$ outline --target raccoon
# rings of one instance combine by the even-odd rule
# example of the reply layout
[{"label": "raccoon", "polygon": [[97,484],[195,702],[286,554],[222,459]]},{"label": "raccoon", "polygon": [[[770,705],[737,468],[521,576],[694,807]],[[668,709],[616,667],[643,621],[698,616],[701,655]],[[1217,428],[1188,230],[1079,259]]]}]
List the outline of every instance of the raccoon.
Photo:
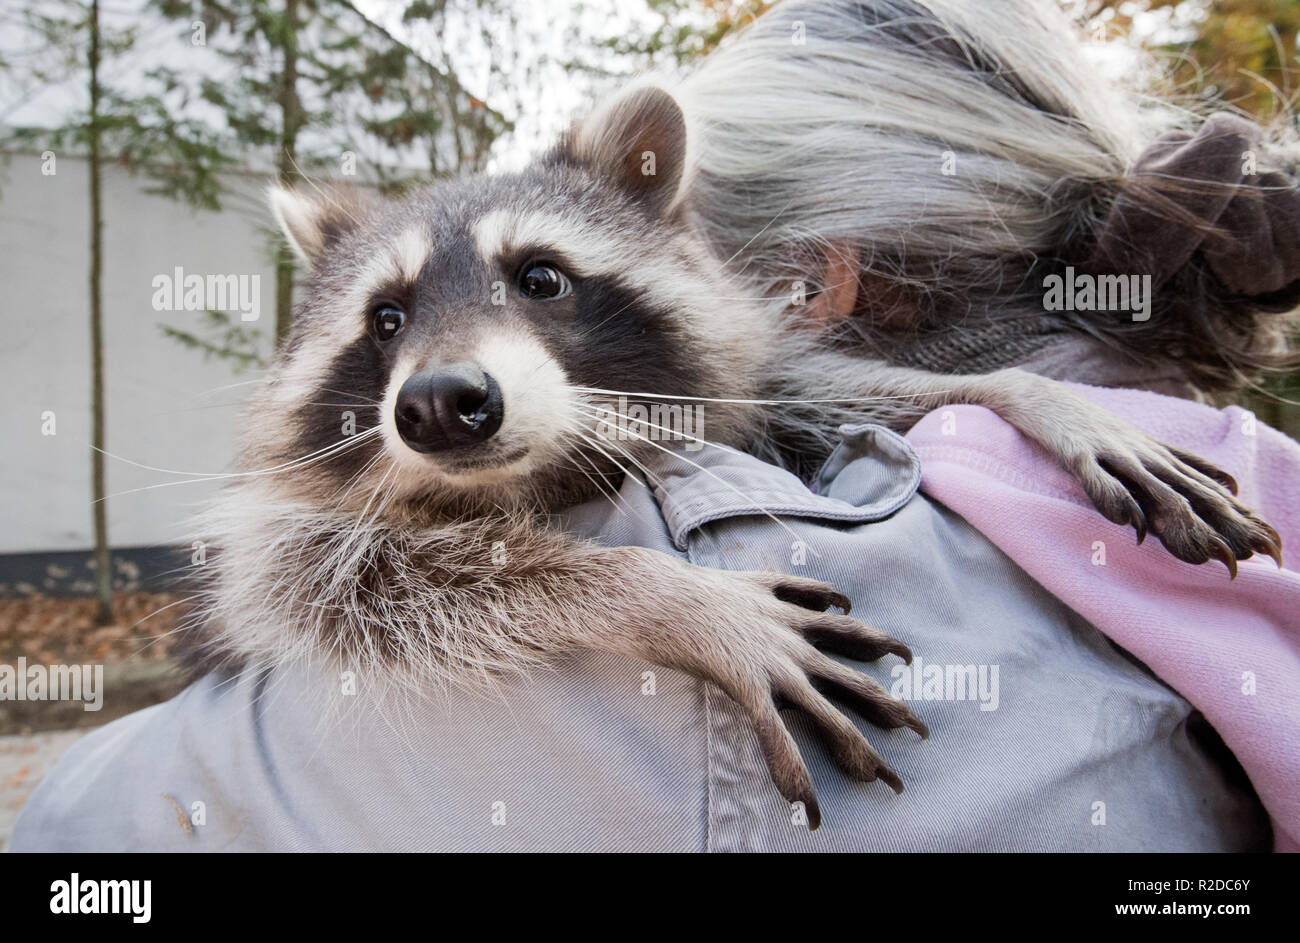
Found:
[{"label": "raccoon", "polygon": [[1088,477],[1103,455],[1123,464],[1141,486],[1173,495],[1147,523],[1183,559],[1232,561],[1257,549],[1275,551],[1276,534],[1223,491],[1227,476],[1196,457],[1162,446],[1049,380],[1012,370],[956,379],[885,366],[818,345],[753,303],[739,264],[719,259],[692,224],[686,184],[687,124],[677,100],[661,88],[641,86],[619,97],[519,173],[446,181],[395,203],[376,204],[354,192],[310,186],[271,192],[272,212],[309,270],[291,330],[249,412],[239,469],[204,524],[215,545],[199,612],[207,661],[262,665],[321,658],[417,690],[454,681],[483,682],[542,663],[556,651],[591,649],[641,658],[716,683],[750,715],[776,789],[790,802],[804,802],[812,828],[820,821],[813,783],[779,711],[786,705],[810,714],[848,775],[903,790],[901,781],[836,704],[847,704],[876,726],[929,732],[909,707],[826,652],[871,662],[890,654],[910,661],[908,645],[849,615],[850,601],[826,583],[783,573],[706,570],[644,548],[600,546],[549,528],[546,514],[612,488],[662,445],[644,434],[614,446],[595,431],[621,395],[707,404],[710,443],[789,455],[775,392],[809,401],[860,399],[864,416],[879,395],[925,397],[928,403],[977,402],[995,409],[1076,471],[1106,516],[1146,527],[1133,491]]}]

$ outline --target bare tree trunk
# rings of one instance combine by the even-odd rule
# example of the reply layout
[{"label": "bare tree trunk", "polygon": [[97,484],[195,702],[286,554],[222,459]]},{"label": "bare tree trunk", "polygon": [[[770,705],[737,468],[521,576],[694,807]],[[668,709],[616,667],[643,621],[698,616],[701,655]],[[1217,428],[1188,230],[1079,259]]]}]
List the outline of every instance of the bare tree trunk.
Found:
[{"label": "bare tree trunk", "polygon": [[[281,184],[288,185],[300,176],[296,158],[296,137],[301,120],[301,104],[298,94],[298,48],[297,39],[299,0],[286,0],[284,11],[284,63],[278,98],[282,119],[281,139],[277,171]],[[291,325],[294,269],[294,258],[286,246],[281,246],[276,270],[276,343],[282,343]]]},{"label": "bare tree trunk", "polygon": [[111,623],[113,600],[111,562],[108,537],[104,452],[105,444],[105,427],[102,280],[102,211],[99,107],[100,99],[99,73],[100,51],[99,1],[92,0],[90,28],[90,115],[88,133],[89,142],[90,202],[90,317],[92,372],[91,397],[92,419],[92,489],[93,493],[95,581],[98,603],[97,620],[100,625]]}]

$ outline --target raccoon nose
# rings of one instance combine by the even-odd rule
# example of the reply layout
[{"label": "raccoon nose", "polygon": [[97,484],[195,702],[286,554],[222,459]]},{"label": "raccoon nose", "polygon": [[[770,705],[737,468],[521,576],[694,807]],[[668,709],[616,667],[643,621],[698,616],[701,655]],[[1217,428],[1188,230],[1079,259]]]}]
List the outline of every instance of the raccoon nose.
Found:
[{"label": "raccoon nose", "polygon": [[418,452],[431,453],[472,446],[488,439],[499,429],[503,418],[503,403],[500,388],[496,381],[473,363],[457,363],[418,372],[405,381],[398,394],[395,406],[395,423],[398,431],[408,446]]}]

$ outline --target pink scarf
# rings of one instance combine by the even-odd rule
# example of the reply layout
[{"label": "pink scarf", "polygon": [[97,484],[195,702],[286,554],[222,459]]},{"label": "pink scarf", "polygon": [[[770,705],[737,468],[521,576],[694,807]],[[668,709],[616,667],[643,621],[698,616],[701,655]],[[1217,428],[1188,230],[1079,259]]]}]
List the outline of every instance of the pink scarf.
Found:
[{"label": "pink scarf", "polygon": [[1272,559],[1256,556],[1241,562],[1235,582],[1217,561],[1196,567],[1174,559],[1153,536],[1138,548],[1134,530],[1109,523],[1092,507],[1079,485],[1040,449],[989,410],[974,406],[955,406],[929,413],[906,436],[922,458],[922,490],[964,517],[1051,592],[1145,664],[1204,714],[1240,761],[1273,821],[1277,851],[1300,851],[1300,569],[1300,445],[1235,406],[1223,410],[1143,391],[1069,386],[1162,441],[1196,451],[1236,477],[1241,499],[1281,533],[1286,568],[1279,571]]}]

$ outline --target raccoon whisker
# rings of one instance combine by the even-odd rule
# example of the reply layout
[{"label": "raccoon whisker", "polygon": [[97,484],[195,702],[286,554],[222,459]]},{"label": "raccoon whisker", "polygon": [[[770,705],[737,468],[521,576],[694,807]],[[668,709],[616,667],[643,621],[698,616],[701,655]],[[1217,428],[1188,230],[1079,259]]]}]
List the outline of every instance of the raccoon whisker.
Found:
[{"label": "raccoon whisker", "polygon": [[[206,403],[179,409],[163,411],[160,415],[172,415],[201,410],[220,408],[237,408],[246,404],[242,401],[228,401],[230,402]],[[357,409],[365,407],[377,407],[383,404],[364,401],[341,403],[313,401],[303,401],[298,405],[330,407],[334,408],[339,407],[347,409]]]},{"label": "raccoon whisker", "polygon": [[[580,399],[572,404],[571,419],[575,423],[567,427],[608,459],[613,460],[602,444],[614,449],[629,458],[634,458],[614,442],[601,436],[596,430],[599,421],[594,428],[587,425],[590,420],[601,420],[617,412],[613,408],[590,400]],[[626,474],[627,469],[619,469]]]},{"label": "raccoon whisker", "polygon": [[336,506],[341,505],[347,498],[353,489],[367,473],[371,470],[386,456],[382,450],[364,464],[362,468],[345,483],[340,489],[336,489]]},{"label": "raccoon whisker", "polygon": [[188,630],[189,626],[183,624],[177,626],[170,630],[151,636],[145,636],[142,640],[145,644],[132,651],[129,657],[134,658],[138,658],[144,655],[147,650],[160,642],[172,636],[176,636]]},{"label": "raccoon whisker", "polygon": [[[591,443],[601,442],[625,456],[644,472],[648,475],[651,474],[635,457],[626,447],[620,445],[615,441],[605,437],[593,431],[587,438]],[[600,420],[606,419],[610,413],[622,415],[611,409],[608,413],[588,412],[587,414],[591,419]]]},{"label": "raccoon whisker", "polygon": [[387,483],[389,478],[397,468],[396,463],[390,463],[389,467],[376,486],[366,504],[359,515],[357,524],[353,529],[352,534],[349,540],[353,539],[360,531],[363,525],[367,527],[371,526],[385,508],[391,495],[391,489],[385,493],[385,497],[381,499],[372,516],[368,519],[365,518],[373,503]]},{"label": "raccoon whisker", "polygon": [[381,427],[375,426],[355,435],[346,437],[343,441],[325,447],[307,455],[277,466],[245,472],[202,473],[158,467],[134,461],[92,446],[93,451],[99,451],[107,457],[144,470],[187,477],[207,479],[230,477],[245,477],[288,468],[335,448],[346,446],[350,441],[381,433]]},{"label": "raccoon whisker", "polygon": [[[614,506],[619,509],[621,513],[626,513],[630,512],[642,521],[646,521],[645,516],[638,511],[635,510],[619,492],[619,491],[611,486],[610,490],[613,496],[611,497],[607,495]],[[596,470],[598,475],[602,475],[592,459],[580,450],[578,450],[578,454],[595,470]],[[590,446],[595,444],[581,432],[577,430],[573,430],[577,435],[587,441]],[[602,452],[608,460],[620,468],[619,463],[606,453]],[[635,476],[631,476],[624,468],[625,477],[631,478],[644,486],[644,482],[640,482]],[[601,490],[602,495],[606,493],[604,489],[597,483],[595,479],[591,479],[590,475],[586,476]],[[616,498],[623,503],[623,508],[618,508],[618,504],[615,498]],[[582,469],[575,464],[575,467],[579,467],[580,472]],[[582,472],[586,475],[586,471]]]},{"label": "raccoon whisker", "polygon": [[321,449],[279,465],[246,472],[233,473],[227,477],[252,477],[286,471],[299,469],[350,450],[371,439],[382,435],[382,426],[376,425],[349,436]]},{"label": "raccoon whisker", "polygon": [[254,379],[216,386],[202,391],[191,394],[196,398],[208,395],[212,393],[223,391],[246,385],[259,384],[265,381],[260,377]]},{"label": "raccoon whisker", "polygon": [[[573,459],[566,450],[561,456],[568,464],[589,480],[599,493],[613,504],[617,508],[618,506],[614,496],[617,492],[611,493],[607,488],[608,486],[602,484]],[[599,474],[599,470],[589,458],[579,452],[582,456]]]},{"label": "raccoon whisker", "polygon": [[[169,578],[193,569],[194,563],[188,563],[169,568],[159,573],[156,579],[161,583]],[[163,584],[167,586],[173,584]]]},{"label": "raccoon whisker", "polygon": [[[616,449],[645,474],[647,478],[655,482],[659,481],[659,476],[655,475],[646,465],[629,450],[607,439],[602,439],[605,443]],[[687,437],[723,451],[727,451],[737,454],[743,454],[737,450],[718,443],[714,443],[692,437]],[[645,424],[672,434],[677,434],[666,428],[652,423],[646,422]],[[634,421],[625,416],[621,416],[629,422]],[[663,449],[674,454],[679,454],[672,450]],[[592,418],[605,418],[600,415]],[[640,419],[634,422],[641,423]]]},{"label": "raccoon whisker", "polygon": [[[181,480],[158,483],[113,493],[106,496],[103,500],[108,500],[132,494],[184,484],[191,484],[219,480],[224,476],[211,476],[203,478],[186,478]],[[92,500],[92,505],[99,502]]]},{"label": "raccoon whisker", "polygon": [[114,493],[107,496],[102,500],[155,489],[183,484],[251,477],[298,469],[341,453],[355,446],[382,431],[380,427],[376,426],[312,453],[281,465],[250,471],[206,474],[159,468],[142,464],[105,452],[106,456],[143,469],[163,473],[189,476],[177,481],[164,482]]},{"label": "raccoon whisker", "polygon": [[[642,425],[667,433],[672,436],[699,444],[735,454],[744,454],[735,448],[710,441],[642,419],[634,419],[609,407],[598,407],[607,411],[629,424]],[[598,414],[595,418],[602,419],[607,417]]]},{"label": "raccoon whisker", "polygon": [[178,415],[190,412],[222,408],[234,409],[245,405],[244,401],[230,401],[226,402],[216,402],[202,403],[195,405],[174,409],[161,410],[155,415],[164,416]]},{"label": "raccoon whisker", "polygon": [[169,604],[165,605],[142,617],[132,624],[132,628],[138,628],[147,620],[177,605],[191,601],[197,597],[191,596],[176,600]]},{"label": "raccoon whisker", "polygon": [[342,509],[352,492],[368,472],[372,470],[378,463],[378,456],[367,462],[344,486],[336,490],[334,496],[333,507]]},{"label": "raccoon whisker", "polygon": [[597,437],[578,432],[579,437],[583,439],[589,446],[596,450],[619,469],[622,473],[643,486],[648,487],[645,482],[630,473],[628,469],[616,460],[605,447],[606,444],[620,454],[649,478],[657,478],[650,471],[625,449],[606,439],[603,444]]},{"label": "raccoon whisker", "polygon": [[[590,477],[588,473],[572,462],[572,455],[576,455],[588,464],[592,470],[596,474],[596,478],[592,479],[593,483],[602,488],[608,487],[612,493],[617,494],[617,490],[608,479],[605,472],[600,469],[588,454],[579,447],[574,449],[571,454],[568,449],[561,452],[564,457]],[[580,427],[571,426],[566,429],[570,434],[583,439],[585,435]]]},{"label": "raccoon whisker", "polygon": [[[382,500],[382,504],[375,514],[377,515],[387,510],[398,493],[398,480],[394,478]],[[397,468],[394,463],[393,468]]]},{"label": "raccoon whisker", "polygon": [[[595,440],[583,436],[593,448],[597,449],[612,463],[623,471],[626,480],[630,480],[649,491],[650,487],[645,481],[632,474],[615,459]],[[657,476],[631,453],[627,449],[616,448],[622,455],[649,480],[655,482],[659,480]],[[633,511],[638,520],[648,524],[648,519],[641,512],[633,510],[624,498],[624,503],[628,509]]]},{"label": "raccoon whisker", "polygon": [[[802,542],[802,538],[786,524],[770,512],[760,506],[749,496],[745,494],[728,481],[683,455],[678,451],[666,448],[658,443],[629,429],[629,434],[642,441],[691,465],[698,470],[706,474],[739,496],[750,502],[755,511],[763,514],[783,529],[795,539]],[[809,545],[808,550],[816,557],[821,556]]]},{"label": "raccoon whisker", "polygon": [[[365,405],[382,406],[383,402],[364,397],[354,392],[323,387],[319,387],[320,391],[337,393],[343,396],[350,397]],[[348,405],[357,405],[355,404],[345,404]]]},{"label": "raccoon whisker", "polygon": [[[640,436],[633,432],[632,435],[642,441],[664,452],[677,457],[703,472],[749,502],[755,511],[767,517],[798,541],[803,539],[782,521],[733,485],[709,470],[687,458],[679,452],[665,447],[647,438]],[[656,478],[643,463],[639,462],[626,449],[619,449],[649,477]],[[814,557],[821,557],[813,547],[807,547]]]},{"label": "raccoon whisker", "polygon": [[379,406],[383,404],[366,402],[354,403],[342,403],[309,401],[304,401],[301,405],[307,405],[331,407],[356,408],[366,406]]},{"label": "raccoon whisker", "polygon": [[[198,597],[190,596],[173,601],[138,619],[132,626],[133,629],[139,627],[146,621],[161,613],[178,605],[191,602]],[[161,640],[175,634],[181,630],[182,626],[178,625],[172,629],[154,636],[146,636],[144,640],[147,643],[132,653],[132,657],[138,656]]]},{"label": "raccoon whisker", "polygon": [[574,391],[652,400],[658,399],[677,400],[693,402],[711,402],[731,404],[772,405],[795,405],[810,404],[876,402],[905,399],[915,399],[951,393],[953,390],[934,390],[921,393],[860,397],[844,397],[809,399],[736,399],[694,396],[673,395],[648,392],[634,392],[582,387],[569,387]]},{"label": "raccoon whisker", "polygon": [[620,462],[596,439],[582,435],[588,446],[597,451],[608,461],[616,467],[623,473],[625,480],[630,480],[644,488],[649,489],[648,480],[657,480],[651,471],[624,449],[614,448],[618,453],[635,468],[641,472],[641,476],[634,475],[629,469]]}]

